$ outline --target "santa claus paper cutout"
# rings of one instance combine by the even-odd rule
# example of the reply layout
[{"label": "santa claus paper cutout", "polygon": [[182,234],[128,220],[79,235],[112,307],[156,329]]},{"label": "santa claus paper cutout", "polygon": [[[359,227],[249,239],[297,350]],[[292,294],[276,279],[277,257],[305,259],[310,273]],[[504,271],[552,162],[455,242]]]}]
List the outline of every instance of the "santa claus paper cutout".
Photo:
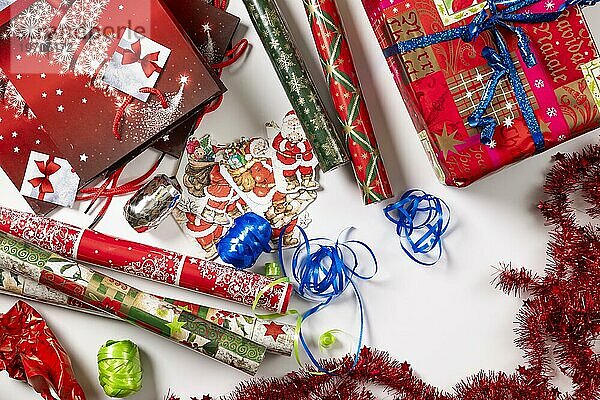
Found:
[{"label": "santa claus paper cutout", "polygon": [[301,221],[310,221],[306,214],[306,209],[316,198],[319,186],[316,177],[317,161],[295,114],[291,112],[287,114],[280,125],[274,122],[266,123],[269,139],[263,137],[243,138],[226,145],[212,145],[210,136],[192,136],[189,140],[177,176],[183,190],[182,200],[173,214],[185,233],[199,245],[203,258],[212,259],[217,257],[217,244],[238,215],[251,211],[263,216],[270,222],[273,228],[272,242],[275,246],[284,226],[290,226],[282,241],[285,246],[298,245],[293,228]]}]

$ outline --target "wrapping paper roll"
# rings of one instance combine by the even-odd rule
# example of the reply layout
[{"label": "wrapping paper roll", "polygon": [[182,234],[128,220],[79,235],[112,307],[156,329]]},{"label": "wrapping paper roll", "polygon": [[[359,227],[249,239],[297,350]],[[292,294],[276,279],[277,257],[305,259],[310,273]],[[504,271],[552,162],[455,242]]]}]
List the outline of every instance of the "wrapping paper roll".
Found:
[{"label": "wrapping paper roll", "polygon": [[348,161],[347,153],[343,141],[337,133],[331,120],[327,114],[313,82],[277,6],[273,0],[243,0],[252,21],[270,58],[283,87],[300,121],[318,159],[320,167],[325,172],[340,166]]},{"label": "wrapping paper roll", "polygon": [[4,233],[0,233],[0,267],[23,276],[91,306],[98,308],[142,328],[252,375],[256,373],[264,357],[266,348],[165,301],[161,298],[138,290],[124,283],[46,250],[37,247]]},{"label": "wrapping paper roll", "polygon": [[345,133],[348,148],[356,179],[363,193],[363,199],[365,204],[375,203],[389,198],[394,195],[379,151],[377,142],[367,107],[363,97],[361,88],[354,64],[351,51],[336,4],[334,0],[303,0],[304,5],[326,80],[329,85],[329,91]]},{"label": "wrapping paper roll", "polygon": [[[295,331],[293,325],[264,321],[254,317],[186,302],[165,298],[164,300],[202,318],[266,347],[268,352],[290,356],[293,350]],[[36,301],[103,317],[118,319],[115,315],[107,313],[99,309],[90,306],[65,294],[22,276],[0,268],[0,294],[3,294]]]},{"label": "wrapping paper roll", "polygon": [[[204,293],[246,305],[252,305],[259,291],[271,284],[273,280],[258,274],[237,270],[228,266],[184,255],[179,253],[118,238],[87,229],[83,229],[42,216],[0,207],[0,231],[22,238],[35,245],[65,257],[102,266],[110,269]],[[268,289],[261,298],[258,306],[266,310],[281,313],[286,312],[293,289],[289,283],[281,283]]]}]

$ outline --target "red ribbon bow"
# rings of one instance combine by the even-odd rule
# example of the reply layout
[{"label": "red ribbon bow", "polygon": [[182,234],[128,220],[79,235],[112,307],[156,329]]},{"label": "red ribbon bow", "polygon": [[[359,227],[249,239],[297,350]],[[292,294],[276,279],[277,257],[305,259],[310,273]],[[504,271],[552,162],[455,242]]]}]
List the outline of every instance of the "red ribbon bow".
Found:
[{"label": "red ribbon bow", "polygon": [[61,168],[61,166],[54,162],[54,158],[52,157],[45,162],[43,161],[35,161],[39,171],[43,176],[39,177],[33,178],[28,181],[34,188],[39,187],[39,192],[38,199],[42,201],[46,193],[54,193],[54,189],[52,184],[49,178]]},{"label": "red ribbon bow", "polygon": [[162,68],[155,62],[158,61],[159,52],[150,53],[142,58],[141,55],[141,39],[131,44],[131,50],[119,47],[117,50],[123,57],[121,63],[122,65],[126,65],[136,63],[140,63],[145,74],[148,79],[151,76],[153,72],[161,72]]}]

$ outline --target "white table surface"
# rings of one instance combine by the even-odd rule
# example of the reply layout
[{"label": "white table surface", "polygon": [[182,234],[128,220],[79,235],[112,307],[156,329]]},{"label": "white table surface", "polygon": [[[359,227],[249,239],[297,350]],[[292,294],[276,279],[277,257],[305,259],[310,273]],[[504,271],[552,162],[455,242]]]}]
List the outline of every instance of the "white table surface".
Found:
[{"label": "white table surface", "polygon": [[[446,255],[435,267],[426,269],[414,264],[400,249],[393,227],[382,215],[383,204],[364,207],[349,166],[321,176],[322,189],[316,202],[309,209],[313,222],[308,231],[310,235],[334,237],[345,227],[356,226],[354,237],[370,244],[378,256],[381,271],[372,281],[358,283],[365,300],[367,317],[366,345],[389,351],[396,358],[409,361],[417,374],[433,385],[449,390],[460,380],[483,369],[511,372],[523,362],[522,353],[514,345],[515,315],[522,301],[496,290],[491,283],[496,266],[502,261],[542,271],[546,257],[547,229],[535,206],[542,197],[541,186],[553,153],[574,151],[598,140],[597,132],[588,134],[487,178],[465,189],[445,188],[436,180],[361,6],[360,0],[339,0],[339,4],[387,169],[396,192],[400,194],[408,188],[420,188],[442,197],[452,209],[452,229],[445,239]],[[171,389],[182,397],[207,394],[218,395],[227,393],[248,376],[128,324],[34,303],[70,354],[78,378],[90,400],[106,398],[97,381],[96,352],[107,339],[131,339],[141,347],[144,372],[144,389],[131,400],[159,400]],[[290,108],[269,63],[240,0],[233,0],[229,10],[243,19],[238,36],[245,35],[253,46],[246,60],[224,73],[223,80],[229,89],[222,108],[205,119],[200,128],[222,139],[262,134],[264,121],[281,118]],[[154,231],[137,235],[121,216],[125,198],[116,198],[97,230],[191,254],[194,250],[171,218]],[[315,339],[324,331],[335,327],[354,333],[357,326],[356,303],[348,294],[306,324],[308,338]],[[279,0],[320,88],[324,86],[305,15],[300,1]],[[249,313],[247,308],[201,295],[110,272],[115,276],[142,289],[163,295]],[[27,385],[11,380],[4,372],[0,374],[0,399],[26,400],[39,398]],[[279,376],[298,367],[293,359],[269,355],[259,371],[259,376]],[[27,210],[27,205],[0,170],[0,205]],[[129,165],[125,175],[131,178],[145,171],[158,154],[149,150]],[[60,210],[53,217],[83,226],[92,220],[80,210]],[[178,163],[170,158],[162,163],[161,171],[172,174]],[[0,312],[7,311],[16,299],[0,295]],[[592,26],[600,21],[600,9],[586,11]],[[309,305],[296,300],[294,306],[304,309]],[[600,27],[596,27],[596,37],[600,37]]]}]

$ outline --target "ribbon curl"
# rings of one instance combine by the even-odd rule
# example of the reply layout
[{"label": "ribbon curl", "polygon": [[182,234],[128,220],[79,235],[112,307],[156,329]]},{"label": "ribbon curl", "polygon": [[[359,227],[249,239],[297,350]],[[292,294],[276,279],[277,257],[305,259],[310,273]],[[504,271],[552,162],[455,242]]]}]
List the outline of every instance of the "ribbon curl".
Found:
[{"label": "ribbon curl", "polygon": [[[447,205],[443,200],[419,190],[409,190],[398,201],[385,207],[384,211],[385,217],[396,225],[396,232],[400,238],[400,242],[403,250],[413,261],[425,266],[432,266],[440,259],[443,251],[442,242],[442,236],[448,228],[450,220],[450,211]],[[424,255],[436,250],[437,256],[431,261],[425,261],[416,256],[420,254]],[[392,216],[396,213],[397,217]]]},{"label": "ribbon curl", "polygon": [[493,73],[484,90],[480,104],[468,119],[468,123],[472,127],[481,129],[481,142],[487,146],[491,143],[497,123],[492,117],[482,117],[491,103],[500,79],[507,76],[513,88],[519,106],[526,124],[529,129],[537,152],[543,151],[545,145],[542,131],[524,87],[520,79],[504,38],[500,32],[500,28],[516,35],[520,54],[528,68],[535,66],[537,61],[530,45],[530,41],[523,29],[512,24],[533,24],[554,21],[559,18],[563,11],[572,6],[588,6],[596,4],[599,0],[567,0],[559,7],[557,11],[544,13],[534,13],[529,10],[521,12],[516,12],[539,2],[541,0],[487,0],[487,7],[474,17],[469,24],[400,42],[388,47],[383,51],[386,58],[455,39],[460,39],[466,42],[472,42],[485,31],[490,31],[496,46],[496,51],[490,47],[485,47],[482,52],[482,56],[486,59]]},{"label": "ribbon curl", "polygon": [[[360,326],[353,367],[358,362],[359,352],[362,345],[364,326],[364,312],[363,301],[358,288],[354,279],[369,280],[377,273],[378,267],[376,256],[369,246],[362,241],[352,240],[341,242],[340,238],[348,229],[344,230],[335,242],[325,238],[309,239],[306,233],[302,228],[298,227],[304,241],[295,250],[291,261],[290,272],[297,284],[295,290],[304,300],[319,303],[302,314],[298,314],[297,325],[297,335],[308,357],[321,374],[331,374],[335,372],[326,370],[317,360],[307,344],[302,331],[302,323],[328,305],[351,287],[358,302],[360,313]],[[359,265],[359,260],[353,246],[357,246],[366,250],[373,260],[374,270],[371,275],[362,275],[357,272]],[[325,333],[320,340],[320,344],[331,345],[335,342],[335,332],[342,332],[338,330],[332,330]],[[279,259],[285,275],[286,272],[285,263],[283,257],[283,234],[287,229],[283,229],[279,239]],[[296,345],[296,357],[299,362]]]}]

